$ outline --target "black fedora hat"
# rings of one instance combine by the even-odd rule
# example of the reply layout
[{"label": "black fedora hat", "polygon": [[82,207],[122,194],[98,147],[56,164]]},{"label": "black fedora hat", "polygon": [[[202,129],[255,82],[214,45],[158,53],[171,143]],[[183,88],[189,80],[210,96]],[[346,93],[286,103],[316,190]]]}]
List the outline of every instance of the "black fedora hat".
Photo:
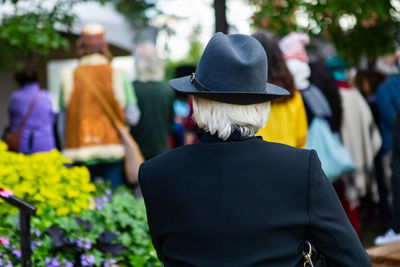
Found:
[{"label": "black fedora hat", "polygon": [[199,97],[226,103],[243,105],[260,103],[272,100],[290,94],[287,90],[267,82],[268,72],[267,56],[261,44],[254,38],[250,36],[241,34],[236,34],[226,35],[222,33],[216,33],[209,41],[202,55],[196,70],[192,75],[170,80],[169,83],[172,88],[179,92],[195,95]]}]

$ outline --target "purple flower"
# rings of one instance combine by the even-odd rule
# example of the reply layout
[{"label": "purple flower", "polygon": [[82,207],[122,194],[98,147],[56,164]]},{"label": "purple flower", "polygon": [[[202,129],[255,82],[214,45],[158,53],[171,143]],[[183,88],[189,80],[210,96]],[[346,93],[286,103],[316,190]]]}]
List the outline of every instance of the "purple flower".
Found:
[{"label": "purple flower", "polygon": [[102,199],[103,202],[109,202],[109,198],[107,196],[103,196]]},{"label": "purple flower", "polygon": [[112,267],[116,266],[117,261],[114,259],[108,259],[104,261],[104,267]]},{"label": "purple flower", "polygon": [[0,259],[1,260],[0,262],[0,266],[5,267],[13,267],[12,263],[8,258],[6,254],[3,258],[4,259]]},{"label": "purple flower", "polygon": [[106,189],[106,191],[105,192],[107,196],[111,196],[112,191],[110,189]]},{"label": "purple flower", "polygon": [[84,249],[86,251],[90,250],[92,248],[92,244],[89,238],[87,238],[84,240],[83,240],[80,238],[78,238],[76,244],[78,247]]},{"label": "purple flower", "polygon": [[47,257],[45,259],[46,265],[50,264],[51,262],[51,258]]},{"label": "purple flower", "polygon": [[91,242],[89,238],[86,238],[85,241],[84,247],[86,251],[90,250],[92,246]]},{"label": "purple flower", "polygon": [[20,259],[22,254],[21,251],[22,250],[14,249],[12,250],[12,254],[14,254],[18,260],[19,259]]},{"label": "purple flower", "polygon": [[79,238],[78,238],[76,242],[76,244],[79,248],[83,248],[84,244],[83,246],[83,240]]},{"label": "purple flower", "polygon": [[57,257],[55,257],[50,261],[52,262],[48,262],[48,258],[46,258],[46,263],[47,265],[45,266],[50,267],[58,267],[62,266]]},{"label": "purple flower", "polygon": [[37,228],[34,232],[36,237],[40,237],[41,233]]},{"label": "purple flower", "polygon": [[42,245],[42,241],[33,241],[31,244],[31,248],[33,251],[36,247],[40,247]]},{"label": "purple flower", "polygon": [[82,254],[80,260],[81,258],[81,262],[82,266],[88,266],[92,267],[94,265],[95,261],[95,259],[93,255]]},{"label": "purple flower", "polygon": [[64,260],[65,266],[68,267],[72,267],[75,265],[73,263],[67,260]]},{"label": "purple flower", "polygon": [[103,202],[101,198],[97,198],[96,197],[95,202],[96,209],[101,210],[103,209]]}]

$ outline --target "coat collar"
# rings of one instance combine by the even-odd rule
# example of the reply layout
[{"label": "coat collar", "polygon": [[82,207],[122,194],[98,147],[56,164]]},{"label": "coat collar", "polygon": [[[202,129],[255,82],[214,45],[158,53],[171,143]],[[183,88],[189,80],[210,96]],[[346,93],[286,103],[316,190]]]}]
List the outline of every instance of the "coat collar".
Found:
[{"label": "coat collar", "polygon": [[40,88],[39,83],[35,82],[30,82],[25,84],[19,89],[24,90],[40,90]]},{"label": "coat collar", "polygon": [[98,65],[109,64],[109,61],[104,55],[97,53],[93,54],[87,55],[79,59],[78,65]]},{"label": "coat collar", "polygon": [[207,132],[200,130],[198,133],[199,139],[199,143],[211,143],[226,142],[239,141],[256,140],[261,137],[252,136],[250,137],[242,137],[240,133],[236,130],[229,136],[227,140],[223,140],[216,135],[212,135],[208,132]]}]

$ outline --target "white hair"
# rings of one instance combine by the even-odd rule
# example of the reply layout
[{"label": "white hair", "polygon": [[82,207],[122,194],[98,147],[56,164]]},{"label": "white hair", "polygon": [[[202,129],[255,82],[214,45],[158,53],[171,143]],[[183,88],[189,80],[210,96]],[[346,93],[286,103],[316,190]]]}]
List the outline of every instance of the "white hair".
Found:
[{"label": "white hair", "polygon": [[164,68],[162,60],[158,57],[157,52],[153,44],[149,43],[141,43],[135,50],[135,58],[136,76],[137,74],[136,80],[145,82],[150,81],[162,81],[164,77]]},{"label": "white hair", "polygon": [[217,135],[221,139],[226,140],[234,130],[238,130],[242,137],[249,137],[254,135],[257,131],[265,126],[268,120],[270,112],[270,102],[265,102],[257,104],[247,105],[230,104],[209,100],[194,96],[193,99],[193,118],[199,127],[207,132],[209,132],[213,135]]}]

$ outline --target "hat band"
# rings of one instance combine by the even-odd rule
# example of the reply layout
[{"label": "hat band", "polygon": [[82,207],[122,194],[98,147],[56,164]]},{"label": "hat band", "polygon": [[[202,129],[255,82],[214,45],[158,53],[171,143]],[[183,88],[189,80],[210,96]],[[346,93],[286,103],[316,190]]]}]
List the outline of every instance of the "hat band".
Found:
[{"label": "hat band", "polygon": [[198,90],[203,91],[207,91],[211,92],[212,91],[207,88],[203,86],[196,80],[195,73],[192,73],[191,76],[191,82]]}]

